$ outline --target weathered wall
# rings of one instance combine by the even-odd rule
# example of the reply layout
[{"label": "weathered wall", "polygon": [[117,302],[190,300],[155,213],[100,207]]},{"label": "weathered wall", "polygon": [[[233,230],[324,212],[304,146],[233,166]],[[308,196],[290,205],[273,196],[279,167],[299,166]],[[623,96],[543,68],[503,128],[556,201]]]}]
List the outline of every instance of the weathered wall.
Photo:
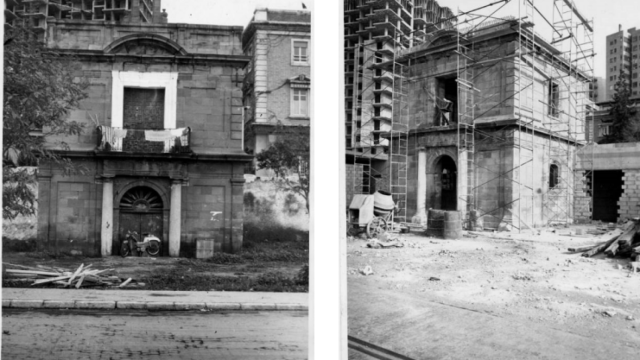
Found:
[{"label": "weathered wall", "polygon": [[[100,255],[100,227],[102,220],[102,185],[96,182],[96,175],[102,173],[103,163],[77,160],[76,164],[82,164],[89,170],[83,175],[65,176],[59,168],[40,168],[38,188],[38,239],[43,248],[53,251],[57,248],[61,252],[96,256]],[[188,165],[185,174],[189,181],[182,186],[181,210],[182,208],[180,255],[190,257],[195,256],[197,239],[211,239],[214,243],[214,251],[235,252],[241,248],[243,232],[243,167],[242,163],[201,162]],[[174,173],[177,162],[171,162],[119,160],[113,167],[117,169],[114,179],[113,238],[113,254],[118,254],[120,240],[120,198],[133,186],[149,186],[160,195],[163,203],[162,216],[162,233],[154,234],[163,240],[162,254],[168,255],[169,220],[171,183],[168,173]],[[146,172],[143,180],[135,169]]]},{"label": "weathered wall", "polygon": [[279,189],[277,182],[273,180],[263,180],[247,175],[247,182],[243,193],[245,213],[245,223],[249,226],[255,225],[259,228],[278,227],[282,229],[291,229],[303,231],[309,231],[309,215],[307,211],[304,198],[296,194]]},{"label": "weathered wall", "polygon": [[618,202],[619,208],[619,214],[618,221],[621,221],[634,218],[640,216],[640,169],[636,169],[634,170],[625,170],[623,173],[623,179],[624,185],[622,186],[623,192]]},{"label": "weathered wall", "polygon": [[[476,142],[473,173],[474,184],[469,185],[473,192],[474,206],[480,212],[486,228],[497,228],[511,224],[517,227],[538,226],[546,225],[550,221],[571,221],[573,214],[573,171],[572,164],[568,162],[574,149],[565,142],[538,133],[533,138],[530,132],[523,132],[518,140],[518,128],[511,127],[476,133]],[[457,135],[456,131],[442,131],[430,130],[418,136],[416,146],[409,147],[408,216],[415,216],[419,201],[424,201],[426,209],[432,208],[436,209],[441,208],[441,186],[436,164],[445,155],[454,160],[458,169],[458,180],[467,176],[460,172],[456,143]],[[422,148],[426,153],[426,199],[418,199],[418,152]],[[549,189],[549,173],[551,164],[556,164],[560,171],[560,184],[553,189]],[[535,150],[530,147],[534,138]]]},{"label": "weathered wall", "polygon": [[90,83],[87,92],[88,98],[83,101],[77,110],[72,111],[69,115],[69,120],[85,124],[85,130],[81,135],[58,138],[69,144],[71,150],[93,150],[98,142],[96,124],[90,117],[97,118],[100,125],[111,125],[113,75],[112,70],[141,72],[147,73],[177,71],[179,73],[177,82],[176,127],[191,127],[191,149],[198,153],[218,153],[224,150],[242,151],[242,93],[237,84],[242,75],[241,71],[232,67],[217,66],[165,65],[150,65],[131,63],[102,63],[83,61],[74,73],[78,80],[85,79]]},{"label": "weathered wall", "polygon": [[177,43],[190,53],[225,55],[242,55],[242,50],[240,37],[243,29],[241,26],[228,26],[181,24],[119,24],[115,26],[104,26],[104,22],[84,22],[68,20],[49,21],[48,34],[48,45],[53,48],[84,50],[103,50],[114,41],[124,36],[139,33],[159,35],[167,38]]}]

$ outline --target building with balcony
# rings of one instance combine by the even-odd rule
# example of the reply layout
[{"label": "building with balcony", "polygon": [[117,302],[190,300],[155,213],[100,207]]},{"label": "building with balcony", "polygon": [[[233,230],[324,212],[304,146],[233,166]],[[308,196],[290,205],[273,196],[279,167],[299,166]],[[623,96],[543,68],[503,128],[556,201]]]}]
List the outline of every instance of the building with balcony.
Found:
[{"label": "building with balcony", "polygon": [[[76,61],[75,75],[88,82],[87,98],[67,116],[70,120],[85,124],[83,134],[63,138],[69,147],[60,153],[77,165],[82,165],[84,172],[67,175],[57,164],[41,162],[38,168],[38,240],[43,249],[105,256],[118,254],[119,244],[127,232],[152,233],[162,239],[162,256],[195,256],[198,243],[207,244],[216,251],[233,252],[241,249],[243,238],[243,203],[244,167],[253,159],[243,151],[242,90],[244,71],[250,59],[242,53],[241,40],[242,27],[167,23],[166,13],[159,17],[160,0],[106,1],[71,1],[87,11],[69,12],[70,17],[47,17],[46,45],[63,56],[72,56]],[[103,4],[102,14],[111,19],[96,21],[98,3]]]},{"label": "building with balcony", "polygon": [[[247,67],[243,86],[245,111],[245,135],[244,146],[247,153],[256,154],[268,148],[277,139],[276,130],[282,131],[283,127],[293,131],[308,132],[311,119],[311,16],[311,11],[277,10],[260,8],[255,10],[254,15],[242,34],[242,51],[251,59]],[[254,174],[262,178],[272,176],[269,170],[256,169]]]}]

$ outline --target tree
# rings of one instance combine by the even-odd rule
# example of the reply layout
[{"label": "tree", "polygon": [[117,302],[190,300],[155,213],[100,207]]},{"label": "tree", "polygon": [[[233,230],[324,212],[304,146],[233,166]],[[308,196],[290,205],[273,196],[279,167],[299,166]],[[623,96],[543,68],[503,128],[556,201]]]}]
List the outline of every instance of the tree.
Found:
[{"label": "tree", "polygon": [[273,171],[279,184],[283,190],[295,193],[303,197],[305,201],[307,212],[309,212],[310,172],[310,143],[309,128],[301,126],[283,126],[280,122],[275,133],[277,140],[268,148],[262,151],[256,155],[257,167],[261,169],[268,169]]},{"label": "tree", "polygon": [[630,88],[627,82],[626,76],[621,72],[614,87],[613,104],[609,112],[613,119],[610,134],[603,138],[599,143],[611,143],[632,142],[640,140],[640,128],[637,120],[632,113],[632,104],[630,101]]},{"label": "tree", "polygon": [[[86,98],[85,90],[88,84],[84,81],[74,78],[73,73],[75,65],[74,59],[60,55],[45,46],[28,27],[17,25],[5,34],[4,46],[3,137],[2,159],[3,163],[3,219],[13,219],[19,215],[31,216],[35,214],[36,196],[32,190],[35,181],[35,174],[22,166],[36,166],[39,160],[45,159],[59,164],[68,172],[76,170],[69,160],[61,157],[57,152],[53,138],[81,134],[84,124],[66,120],[68,112],[77,107],[82,99]],[[68,149],[68,145],[62,141],[58,141],[59,149]]]}]

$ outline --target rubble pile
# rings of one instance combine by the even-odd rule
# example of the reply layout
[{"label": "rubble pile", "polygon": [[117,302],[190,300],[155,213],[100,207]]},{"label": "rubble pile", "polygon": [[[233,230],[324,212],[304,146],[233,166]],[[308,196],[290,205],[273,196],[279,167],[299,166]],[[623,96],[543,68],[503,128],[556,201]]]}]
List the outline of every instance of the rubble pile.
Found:
[{"label": "rubble pile", "polygon": [[141,286],[145,285],[138,283],[132,283],[133,279],[131,278],[124,280],[114,275],[109,276],[108,273],[115,269],[105,269],[103,270],[91,269],[92,265],[85,266],[82,264],[74,271],[68,271],[64,269],[43,267],[43,266],[34,267],[5,263],[3,261],[3,279],[11,283],[31,283],[31,286],[38,285],[53,285],[60,288],[68,288],[73,287],[77,288],[96,287],[116,287],[123,288],[127,286],[132,287]]},{"label": "rubble pile", "polygon": [[605,240],[593,245],[573,248],[569,248],[569,251],[576,252],[583,252],[582,256],[589,257],[602,253],[608,256],[627,257],[632,261],[632,265],[640,261],[640,220],[634,220],[626,223],[623,228],[604,235],[600,240]]}]

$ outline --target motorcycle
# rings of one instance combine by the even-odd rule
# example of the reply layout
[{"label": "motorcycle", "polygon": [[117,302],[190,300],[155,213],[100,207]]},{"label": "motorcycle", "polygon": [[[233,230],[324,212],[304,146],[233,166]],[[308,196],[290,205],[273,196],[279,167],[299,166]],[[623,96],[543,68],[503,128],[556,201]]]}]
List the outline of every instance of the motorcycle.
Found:
[{"label": "motorcycle", "polygon": [[143,233],[143,241],[139,241],[139,236],[136,231],[127,231],[127,234],[121,244],[120,249],[120,253],[123,258],[136,252],[139,257],[146,251],[151,256],[158,256],[161,248],[161,240],[157,237],[149,233]]}]

